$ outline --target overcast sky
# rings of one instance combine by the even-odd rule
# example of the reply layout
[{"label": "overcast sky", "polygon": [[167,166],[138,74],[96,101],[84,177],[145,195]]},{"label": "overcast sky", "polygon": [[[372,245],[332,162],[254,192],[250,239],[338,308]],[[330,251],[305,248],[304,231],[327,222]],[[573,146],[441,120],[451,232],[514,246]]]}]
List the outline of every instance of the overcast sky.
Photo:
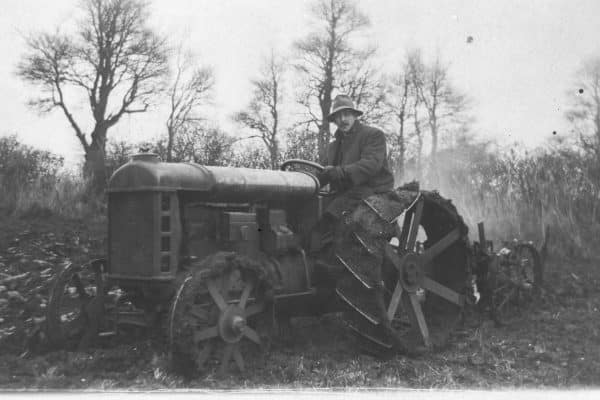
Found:
[{"label": "overcast sky", "polygon": [[[358,2],[359,8],[370,17],[372,24],[368,38],[378,45],[381,69],[390,72],[398,68],[407,49],[417,47],[422,49],[426,59],[438,52],[450,66],[451,80],[473,99],[473,112],[477,119],[475,131],[485,137],[494,136],[501,144],[517,140],[530,147],[542,144],[555,131],[560,135],[566,134],[567,126],[564,119],[568,91],[575,91],[573,76],[585,58],[600,54],[600,0],[437,0],[364,0]],[[250,95],[248,82],[257,72],[260,56],[273,47],[282,52],[289,51],[292,42],[307,32],[309,1],[257,0],[153,0],[150,24],[160,31],[176,38],[185,37],[188,46],[198,53],[206,64],[212,65],[216,71],[217,85],[212,116],[229,129],[228,116],[245,105]],[[0,135],[16,133],[25,142],[65,155],[70,163],[80,159],[83,152],[63,116],[57,112],[40,117],[26,107],[26,101],[35,95],[35,89],[20,82],[14,75],[15,67],[24,49],[22,34],[37,30],[54,30],[77,15],[77,0],[0,0],[0,55],[0,115],[2,119]],[[108,133],[133,140],[159,135],[163,130],[163,117],[155,112],[121,120],[117,128]],[[467,43],[467,36],[473,36],[473,42]]]}]

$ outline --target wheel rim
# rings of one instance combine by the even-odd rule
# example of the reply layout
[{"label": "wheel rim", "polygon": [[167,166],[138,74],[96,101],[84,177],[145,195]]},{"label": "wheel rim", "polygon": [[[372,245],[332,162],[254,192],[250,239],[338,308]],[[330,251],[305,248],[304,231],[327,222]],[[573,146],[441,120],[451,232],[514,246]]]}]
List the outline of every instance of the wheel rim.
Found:
[{"label": "wheel rim", "polygon": [[[392,323],[392,330],[394,335],[405,336],[406,340],[419,342],[427,348],[442,345],[456,322],[465,301],[462,290],[466,277],[466,254],[463,236],[464,228],[461,223],[449,223],[455,215],[449,213],[437,203],[422,197],[415,205],[406,212],[402,229],[398,236],[399,245],[396,250],[389,245],[386,249],[387,259],[392,263],[396,271],[395,278],[388,280],[393,288],[387,303],[387,316]],[[428,236],[422,249],[417,241],[420,229]],[[404,333],[393,326],[400,325],[409,326],[408,333]]]},{"label": "wheel rim", "polygon": [[[466,286],[468,266],[467,228],[451,203],[434,192],[422,192],[396,191],[393,198],[386,198],[382,195],[370,197],[354,212],[353,219],[362,221],[362,227],[376,226],[369,235],[351,233],[364,248],[362,261],[353,263],[347,255],[353,250],[344,248],[337,256],[351,273],[338,282],[337,292],[359,318],[350,317],[352,329],[380,347],[389,348],[394,345],[400,350],[410,353],[444,344],[459,318],[464,302],[463,290]],[[391,231],[397,231],[396,238],[398,246],[392,246],[388,241],[392,235],[385,235],[390,231],[389,224],[397,219],[403,213],[404,217],[401,230],[392,227]],[[422,247],[417,241],[419,228],[425,231],[427,240]],[[395,200],[406,207],[393,207]],[[378,218],[386,223],[376,224]],[[393,209],[403,211],[394,214]],[[378,273],[377,265],[382,267]]]},{"label": "wheel rim", "polygon": [[185,280],[178,290],[172,306],[169,322],[169,340],[172,356],[183,357],[192,362],[197,370],[205,370],[211,360],[215,360],[219,367],[218,372],[222,374],[228,370],[232,361],[241,372],[247,367],[241,350],[245,342],[261,345],[261,339],[256,330],[250,326],[250,320],[264,309],[264,301],[259,289],[256,275],[235,268],[225,272],[215,272],[209,269],[201,270]]}]

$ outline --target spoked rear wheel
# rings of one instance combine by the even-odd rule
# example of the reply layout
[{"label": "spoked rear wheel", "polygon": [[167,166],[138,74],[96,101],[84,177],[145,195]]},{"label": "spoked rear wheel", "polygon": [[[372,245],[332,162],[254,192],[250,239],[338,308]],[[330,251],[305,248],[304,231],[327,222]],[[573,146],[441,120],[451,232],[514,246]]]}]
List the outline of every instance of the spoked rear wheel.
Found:
[{"label": "spoked rear wheel", "polygon": [[[351,246],[364,256],[361,261],[350,261],[350,251],[342,251],[338,256],[351,273],[338,283],[337,293],[353,309],[349,314],[349,326],[360,336],[385,353],[394,348],[406,353],[416,353],[444,345],[458,320],[465,301],[463,295],[468,273],[468,258],[467,229],[453,205],[434,192],[414,192],[412,197],[406,193],[401,193],[403,198],[411,200],[411,205],[403,210],[404,217],[402,228],[396,230],[396,246],[389,244],[389,236],[379,234],[390,230],[382,225],[373,230],[373,219],[357,215],[370,213],[395,226],[398,215],[389,214],[390,206],[377,207],[373,198],[367,199],[368,207],[359,206],[352,216],[355,221],[363,221],[352,228],[352,236],[360,238]],[[417,240],[420,236],[427,236],[421,246]],[[364,221],[371,221],[368,225]]]},{"label": "spoked rear wheel", "polygon": [[256,268],[251,268],[232,253],[218,253],[207,258],[193,275],[186,278],[177,291],[169,314],[168,333],[172,367],[188,375],[193,371],[206,371],[212,366],[218,365],[218,372],[223,375],[233,362],[240,371],[245,371],[246,363],[242,354],[243,347],[249,343],[260,346],[261,340],[256,330],[252,326],[253,318],[264,310],[266,304],[265,293],[268,286],[264,277]]}]

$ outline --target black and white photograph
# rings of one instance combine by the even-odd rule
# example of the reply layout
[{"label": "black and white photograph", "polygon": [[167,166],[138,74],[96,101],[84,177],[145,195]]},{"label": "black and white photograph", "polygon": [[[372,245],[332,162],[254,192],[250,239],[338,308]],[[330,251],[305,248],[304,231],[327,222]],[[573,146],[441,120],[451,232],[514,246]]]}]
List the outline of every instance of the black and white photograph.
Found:
[{"label": "black and white photograph", "polygon": [[364,396],[513,396],[595,398],[600,381],[600,1],[589,0],[0,0],[0,349],[0,393],[152,394]]}]

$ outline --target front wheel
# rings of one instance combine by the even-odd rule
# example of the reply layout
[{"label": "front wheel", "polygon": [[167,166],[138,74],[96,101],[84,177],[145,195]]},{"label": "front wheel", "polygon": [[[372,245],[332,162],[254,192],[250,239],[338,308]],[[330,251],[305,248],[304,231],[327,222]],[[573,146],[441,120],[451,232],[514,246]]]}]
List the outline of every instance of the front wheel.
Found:
[{"label": "front wheel", "polygon": [[177,291],[170,310],[168,325],[168,339],[172,366],[188,374],[194,370],[205,371],[213,359],[219,367],[219,373],[224,374],[232,360],[241,372],[247,367],[241,351],[248,344],[261,345],[261,340],[259,334],[252,325],[256,316],[266,308],[266,295],[269,290],[269,285],[259,265],[234,253],[222,252],[206,258],[194,274],[186,278]]}]

